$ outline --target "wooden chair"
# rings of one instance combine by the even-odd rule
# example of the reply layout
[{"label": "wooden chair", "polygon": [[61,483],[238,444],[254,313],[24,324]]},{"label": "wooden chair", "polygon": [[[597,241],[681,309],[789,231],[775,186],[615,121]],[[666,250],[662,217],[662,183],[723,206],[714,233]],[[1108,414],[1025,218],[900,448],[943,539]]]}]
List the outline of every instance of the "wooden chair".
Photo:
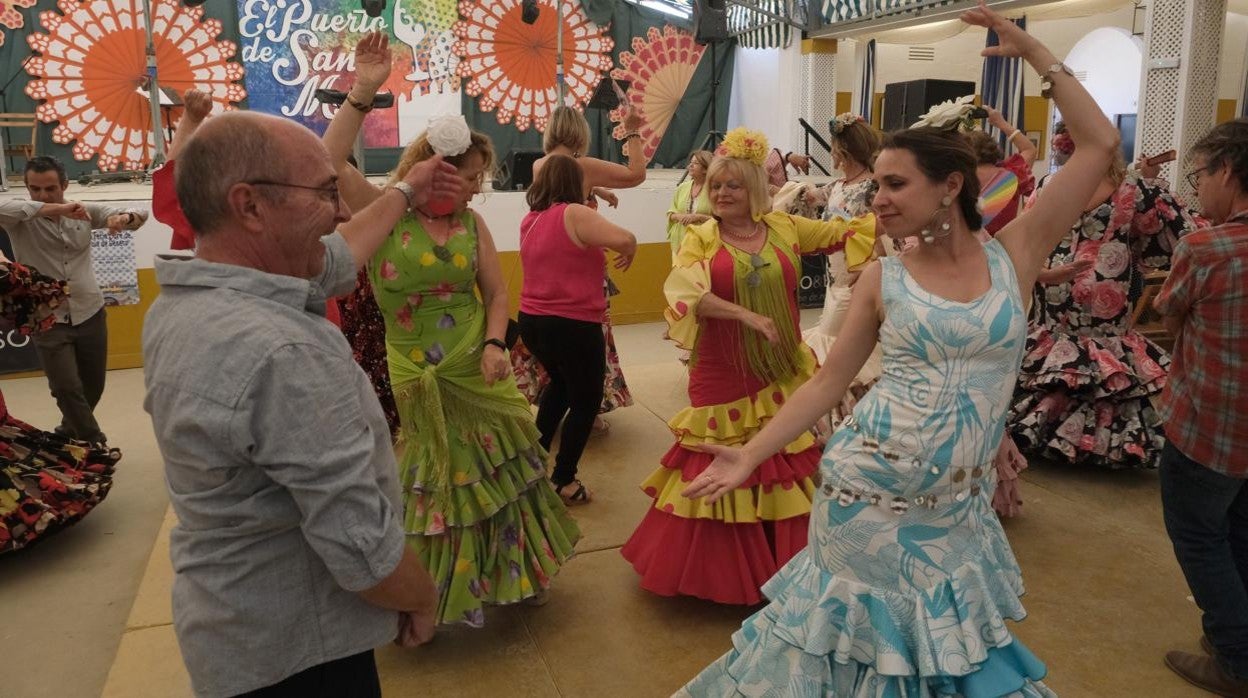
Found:
[{"label": "wooden chair", "polygon": [[4,156],[21,156],[28,161],[37,155],[37,133],[39,121],[34,113],[0,113],[0,129],[19,129],[30,128],[30,138],[28,143],[10,143],[8,138],[4,138]]},{"label": "wooden chair", "polygon": [[1145,274],[1142,292],[1132,311],[1131,325],[1144,336],[1168,350],[1172,349],[1174,340],[1165,329],[1161,321],[1161,317],[1152,307],[1153,302],[1168,277],[1168,271],[1153,271]]}]

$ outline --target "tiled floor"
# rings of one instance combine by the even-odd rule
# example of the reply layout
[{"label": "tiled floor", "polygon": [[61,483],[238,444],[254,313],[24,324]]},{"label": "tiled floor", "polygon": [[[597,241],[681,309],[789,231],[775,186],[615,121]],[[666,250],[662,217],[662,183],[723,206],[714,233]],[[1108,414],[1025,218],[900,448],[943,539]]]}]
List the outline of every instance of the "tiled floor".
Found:
[{"label": "tiled floor", "polygon": [[[574,511],[585,532],[579,555],[558,577],[548,606],[492,609],[485,630],[451,630],[420,650],[380,649],[378,659],[386,695],[483,696],[666,696],[730,646],[729,635],[750,610],[717,606],[694,600],[661,598],[642,592],[619,550],[648,503],[636,486],[670,444],[664,420],[685,404],[683,371],[656,325],[617,327],[619,348],[637,404],[613,414],[611,433],[592,440],[581,471],[598,500]],[[0,558],[0,638],[5,648],[0,696],[16,698],[55,696],[180,697],[190,693],[170,624],[167,517],[159,462],[141,400],[141,373],[112,372],[104,407],[105,425],[126,450],[124,467],[109,500],[83,524],[23,554]],[[1100,473],[1038,464],[1024,473],[1025,516],[1005,525],[1026,575],[1029,618],[1014,629],[1049,666],[1048,685],[1063,696],[1174,698],[1204,695],[1173,676],[1160,661],[1170,647],[1197,651],[1198,615],[1174,560],[1160,517],[1155,473]],[[0,384],[16,415],[50,426],[53,410],[41,380]]]}]

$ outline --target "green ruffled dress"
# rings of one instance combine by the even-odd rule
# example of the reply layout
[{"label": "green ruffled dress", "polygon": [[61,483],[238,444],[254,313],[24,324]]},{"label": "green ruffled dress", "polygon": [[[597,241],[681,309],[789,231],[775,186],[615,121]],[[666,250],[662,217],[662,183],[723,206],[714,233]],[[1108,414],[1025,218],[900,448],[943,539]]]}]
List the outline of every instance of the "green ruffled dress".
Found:
[{"label": "green ruffled dress", "polygon": [[546,457],[528,404],[511,376],[487,386],[480,368],[487,312],[476,292],[477,235],[473,211],[462,212],[446,244],[438,246],[411,215],[402,218],[369,265],[369,276],[385,322],[388,363],[401,423],[396,448],[405,505],[405,527],[410,543],[439,586],[438,621],[481,627],[486,604],[510,604],[539,594],[573,553],[581,532],[546,479]]}]

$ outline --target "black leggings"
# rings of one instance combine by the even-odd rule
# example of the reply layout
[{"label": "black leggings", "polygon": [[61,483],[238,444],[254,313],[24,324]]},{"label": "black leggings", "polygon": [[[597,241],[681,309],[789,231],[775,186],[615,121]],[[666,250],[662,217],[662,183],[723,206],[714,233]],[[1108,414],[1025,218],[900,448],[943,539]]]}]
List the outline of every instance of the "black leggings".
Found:
[{"label": "black leggings", "polygon": [[550,383],[541,397],[536,422],[541,435],[541,445],[549,451],[561,421],[564,427],[551,481],[560,488],[576,479],[578,464],[590,435],[603,398],[605,371],[605,339],[601,324],[553,316],[519,314],[520,333],[524,343],[550,376]]}]

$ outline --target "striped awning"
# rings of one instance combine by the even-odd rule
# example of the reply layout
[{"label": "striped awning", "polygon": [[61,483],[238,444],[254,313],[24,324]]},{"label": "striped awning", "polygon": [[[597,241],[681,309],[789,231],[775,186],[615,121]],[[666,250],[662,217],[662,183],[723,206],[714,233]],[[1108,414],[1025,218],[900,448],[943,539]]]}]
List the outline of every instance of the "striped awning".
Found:
[{"label": "striped awning", "polygon": [[[787,0],[735,0],[728,3],[728,18],[729,32],[736,36],[740,45],[749,48],[787,48],[792,40],[793,30],[787,22],[772,15],[783,17],[790,17]],[[759,8],[765,12],[755,12],[750,6]]]}]

